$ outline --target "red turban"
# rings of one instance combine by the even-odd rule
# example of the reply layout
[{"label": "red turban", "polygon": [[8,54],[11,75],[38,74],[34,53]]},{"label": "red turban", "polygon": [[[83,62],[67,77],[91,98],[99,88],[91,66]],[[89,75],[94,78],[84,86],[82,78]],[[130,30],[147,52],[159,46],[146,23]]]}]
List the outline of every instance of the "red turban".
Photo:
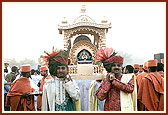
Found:
[{"label": "red turban", "polygon": [[123,64],[123,57],[119,56],[113,56],[105,60],[104,66],[105,65],[112,63],[118,63]]},{"label": "red turban", "polygon": [[96,52],[97,57],[96,61],[99,62],[103,63],[103,65],[106,65],[112,63],[118,63],[123,64],[123,57],[119,56],[115,56],[117,53],[112,49],[114,48],[100,48],[97,52],[97,54]]},{"label": "red turban", "polygon": [[69,55],[68,51],[55,49],[55,50],[52,51],[52,53],[44,52],[48,55],[43,57],[45,58],[43,60],[48,63],[45,64],[48,65],[49,61],[55,62],[59,62],[63,64],[68,65],[68,59]]}]

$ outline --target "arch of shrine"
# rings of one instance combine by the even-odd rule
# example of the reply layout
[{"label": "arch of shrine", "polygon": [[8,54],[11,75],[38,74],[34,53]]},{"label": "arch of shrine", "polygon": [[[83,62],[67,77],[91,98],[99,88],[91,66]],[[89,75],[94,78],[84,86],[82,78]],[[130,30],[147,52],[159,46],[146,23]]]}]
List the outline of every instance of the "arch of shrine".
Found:
[{"label": "arch of shrine", "polygon": [[81,15],[74,20],[72,24],[69,24],[65,17],[61,22],[62,23],[58,25],[59,34],[63,34],[64,49],[66,49],[70,51],[69,55],[70,63],[69,68],[69,72],[74,79],[93,79],[95,78],[97,73],[101,73],[103,71],[103,67],[101,66],[97,66],[95,61],[96,59],[96,53],[98,49],[102,47],[106,47],[106,35],[111,27],[111,23],[107,23],[109,22],[105,19],[101,20],[101,22],[100,23],[96,23],[91,17],[86,14],[86,9],[84,5],[82,5],[81,11]]}]

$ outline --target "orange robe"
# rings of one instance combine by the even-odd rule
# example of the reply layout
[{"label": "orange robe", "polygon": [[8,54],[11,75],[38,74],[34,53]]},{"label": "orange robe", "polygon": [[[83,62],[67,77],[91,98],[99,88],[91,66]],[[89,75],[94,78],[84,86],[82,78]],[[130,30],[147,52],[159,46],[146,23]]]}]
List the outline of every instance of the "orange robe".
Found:
[{"label": "orange robe", "polygon": [[[138,74],[136,78],[137,84],[137,93],[138,95],[138,90],[142,81],[142,79],[149,73],[143,72],[139,74]],[[140,108],[144,108],[144,106],[138,99],[137,101],[137,109],[138,111],[143,110]]]},{"label": "orange robe", "polygon": [[136,76],[137,86],[137,88],[139,88],[143,77],[144,77],[149,73],[143,72],[139,74]]},{"label": "orange robe", "polygon": [[137,98],[144,106],[144,108],[141,108],[141,111],[163,111],[164,109],[164,80],[158,72],[152,72],[150,73],[142,79],[141,85],[140,85]]},{"label": "orange robe", "polygon": [[23,77],[21,77],[18,79],[12,84],[10,89],[7,95],[6,100],[6,106],[11,106],[11,111],[33,111],[35,110],[34,99],[34,95],[29,96],[26,98],[22,98],[21,96],[26,93],[30,93],[36,90],[32,88],[31,87],[31,86],[29,78]]},{"label": "orange robe", "polygon": [[[41,111],[42,101],[42,95],[38,95],[37,98],[37,110],[40,111]],[[39,91],[43,91],[44,80],[47,79],[51,79],[52,78],[49,74],[46,78],[44,77],[41,79]]]},{"label": "orange robe", "polygon": [[162,71],[158,71],[158,72],[161,76],[162,77],[164,78],[164,72]]}]

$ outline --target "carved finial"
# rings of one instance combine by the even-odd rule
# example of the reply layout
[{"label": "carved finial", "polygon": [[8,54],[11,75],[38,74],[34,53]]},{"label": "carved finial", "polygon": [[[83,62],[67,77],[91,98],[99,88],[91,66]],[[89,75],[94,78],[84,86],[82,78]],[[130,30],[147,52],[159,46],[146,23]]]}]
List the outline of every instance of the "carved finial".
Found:
[{"label": "carved finial", "polygon": [[63,16],[62,24],[67,24],[68,23],[65,16],[64,18]]},{"label": "carved finial", "polygon": [[101,23],[107,23],[108,22],[105,16],[103,16],[103,20],[102,18]]},{"label": "carved finial", "polygon": [[83,6],[82,4],[81,13],[85,13],[86,9],[84,4]]}]

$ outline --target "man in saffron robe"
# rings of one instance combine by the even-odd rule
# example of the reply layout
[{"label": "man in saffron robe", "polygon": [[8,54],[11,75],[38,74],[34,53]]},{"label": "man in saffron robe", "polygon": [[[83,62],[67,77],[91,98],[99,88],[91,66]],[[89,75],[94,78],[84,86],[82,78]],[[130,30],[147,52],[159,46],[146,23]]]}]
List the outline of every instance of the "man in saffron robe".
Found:
[{"label": "man in saffron robe", "polygon": [[48,52],[47,55],[49,56],[45,56],[44,59],[45,60],[48,62],[48,66],[50,74],[52,77],[52,79],[45,80],[44,86],[43,86],[42,105],[42,111],[76,111],[76,107],[75,102],[79,100],[80,96],[79,88],[76,83],[75,80],[71,79],[71,78],[68,74],[68,65],[67,67],[68,62],[68,58],[69,54],[68,51],[62,50],[53,50],[53,52],[49,54]]},{"label": "man in saffron robe", "polygon": [[141,111],[163,111],[164,109],[164,78],[162,77],[161,76],[157,71],[157,60],[148,60],[147,65],[149,74],[142,79],[141,84],[139,88],[137,99],[144,105],[142,109],[141,107]]},{"label": "man in saffron robe", "polygon": [[139,70],[139,74],[143,72],[143,65],[140,65]]},{"label": "man in saffron robe", "polygon": [[21,77],[20,77],[15,81],[13,83],[11,86],[11,87],[7,95],[6,100],[6,106],[11,106],[11,111],[33,111],[35,110],[34,99],[34,95],[30,95],[30,93],[34,92],[35,90],[36,89],[32,88],[30,79],[29,79],[31,75],[30,76],[31,66],[29,65],[21,65],[20,68],[21,73]]},{"label": "man in saffron robe", "polygon": [[[48,70],[46,66],[41,66],[43,67],[40,67],[41,76],[43,76],[43,78],[41,80],[39,86],[40,84],[39,92],[42,92],[43,90],[44,81],[45,79],[49,79],[53,78],[49,75],[48,74]],[[41,111],[42,101],[42,95],[38,95],[37,98],[37,110],[40,111]]]},{"label": "man in saffron robe", "polygon": [[139,68],[140,68],[139,64],[133,64],[133,68],[134,68],[133,72],[136,77],[139,73]]},{"label": "man in saffron robe", "polygon": [[[138,90],[141,84],[141,82],[143,78],[144,77],[148,74],[147,69],[147,62],[145,62],[143,66],[143,72],[137,75],[136,79],[137,83],[137,93],[138,91]],[[143,108],[143,104],[141,104],[141,103],[138,99],[137,102],[137,107],[138,111],[142,110],[140,109]]]},{"label": "man in saffron robe", "polygon": [[143,72],[139,74],[136,76],[137,84],[137,90],[139,88],[143,77],[144,77],[148,74],[147,69],[147,62],[145,62],[143,66]]},{"label": "man in saffron robe", "polygon": [[[101,83],[101,84],[96,93],[97,96],[99,100],[105,100],[104,110],[107,111],[133,111],[133,101],[131,98],[131,93],[133,92],[134,88],[134,80],[132,76],[130,78],[126,77],[125,78],[124,80],[120,79],[124,76],[122,76],[122,71],[123,57],[119,56],[115,56],[116,53],[115,52],[114,53],[112,48],[102,48],[98,50],[97,55],[97,60],[101,60],[101,61],[103,64],[108,73]],[[127,100],[123,100],[125,99],[124,96],[130,99]]]}]

